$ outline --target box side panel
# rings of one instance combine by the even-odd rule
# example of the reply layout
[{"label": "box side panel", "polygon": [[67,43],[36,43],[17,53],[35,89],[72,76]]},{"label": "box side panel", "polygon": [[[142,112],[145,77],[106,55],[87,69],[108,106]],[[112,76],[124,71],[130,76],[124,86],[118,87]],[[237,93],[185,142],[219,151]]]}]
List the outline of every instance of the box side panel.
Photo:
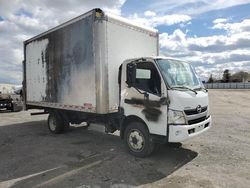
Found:
[{"label": "box side panel", "polygon": [[39,102],[44,104],[49,103],[57,103],[65,105],[83,106],[87,103],[90,108],[94,109],[96,105],[95,74],[95,66],[93,58],[93,16],[91,15],[83,19],[61,28],[30,42],[25,45],[26,67],[27,102],[27,104],[34,102]]},{"label": "box side panel", "polygon": [[119,67],[123,62],[125,60],[131,58],[150,56],[158,56],[158,35],[154,33],[145,32],[129,27],[131,26],[122,25],[118,23],[110,21],[107,21],[107,46],[108,52],[107,50],[108,57],[107,62],[108,60],[108,79],[109,101],[109,112],[117,111],[119,103],[119,96],[118,73]]}]

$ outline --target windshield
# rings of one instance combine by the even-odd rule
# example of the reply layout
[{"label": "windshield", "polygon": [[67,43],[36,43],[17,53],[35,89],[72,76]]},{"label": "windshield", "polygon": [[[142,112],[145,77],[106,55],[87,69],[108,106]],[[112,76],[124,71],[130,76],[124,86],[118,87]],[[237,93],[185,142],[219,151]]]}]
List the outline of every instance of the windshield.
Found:
[{"label": "windshield", "polygon": [[188,63],[176,60],[166,59],[158,59],[157,61],[156,59],[158,66],[159,64],[160,69],[165,80],[171,88],[179,87],[195,89],[195,88],[199,88],[201,87],[201,83],[198,78],[195,72],[190,64]]}]

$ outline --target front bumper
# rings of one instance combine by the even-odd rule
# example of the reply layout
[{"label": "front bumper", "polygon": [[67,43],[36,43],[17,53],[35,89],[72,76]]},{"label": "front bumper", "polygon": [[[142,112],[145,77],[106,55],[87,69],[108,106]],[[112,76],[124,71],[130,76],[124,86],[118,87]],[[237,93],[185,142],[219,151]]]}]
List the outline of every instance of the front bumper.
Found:
[{"label": "front bumper", "polygon": [[211,115],[210,117],[202,122],[190,125],[170,125],[169,128],[169,137],[168,142],[181,142],[193,137],[202,133],[206,131],[210,128],[212,124],[212,120]]},{"label": "front bumper", "polygon": [[11,103],[0,103],[0,109],[7,108],[11,107]]}]

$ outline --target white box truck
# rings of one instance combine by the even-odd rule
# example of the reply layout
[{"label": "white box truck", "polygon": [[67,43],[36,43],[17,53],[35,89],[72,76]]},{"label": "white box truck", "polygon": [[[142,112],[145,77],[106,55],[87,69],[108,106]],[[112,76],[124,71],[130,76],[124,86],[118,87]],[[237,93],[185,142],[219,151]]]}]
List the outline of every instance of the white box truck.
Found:
[{"label": "white box truck", "polygon": [[180,142],[199,134],[209,129],[211,122],[208,105],[208,94],[190,64],[180,60],[158,56],[158,34],[156,30],[135,24],[125,19],[105,13],[100,9],[94,9],[80,16],[30,39],[24,42],[23,81],[23,93],[25,109],[44,109],[44,113],[49,113],[48,120],[48,128],[53,133],[61,133],[71,123],[75,124],[83,122],[104,124],[107,132],[120,131],[120,137],[125,141],[128,151],[134,155],[141,157],[149,155],[153,150],[155,143]]}]

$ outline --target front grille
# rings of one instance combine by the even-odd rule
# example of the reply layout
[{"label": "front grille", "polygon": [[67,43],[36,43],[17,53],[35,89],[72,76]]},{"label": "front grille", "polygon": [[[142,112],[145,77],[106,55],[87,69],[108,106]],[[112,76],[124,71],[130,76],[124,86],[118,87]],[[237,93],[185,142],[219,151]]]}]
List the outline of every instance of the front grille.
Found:
[{"label": "front grille", "polygon": [[203,117],[191,120],[188,120],[188,123],[189,125],[199,123],[207,119],[207,118],[208,117],[204,116]]},{"label": "front grille", "polygon": [[[188,110],[184,110],[185,114],[188,115],[193,115],[198,114],[197,109],[190,109]],[[207,111],[207,105],[206,107],[202,107],[200,114],[201,113],[202,113],[206,111]]]}]

